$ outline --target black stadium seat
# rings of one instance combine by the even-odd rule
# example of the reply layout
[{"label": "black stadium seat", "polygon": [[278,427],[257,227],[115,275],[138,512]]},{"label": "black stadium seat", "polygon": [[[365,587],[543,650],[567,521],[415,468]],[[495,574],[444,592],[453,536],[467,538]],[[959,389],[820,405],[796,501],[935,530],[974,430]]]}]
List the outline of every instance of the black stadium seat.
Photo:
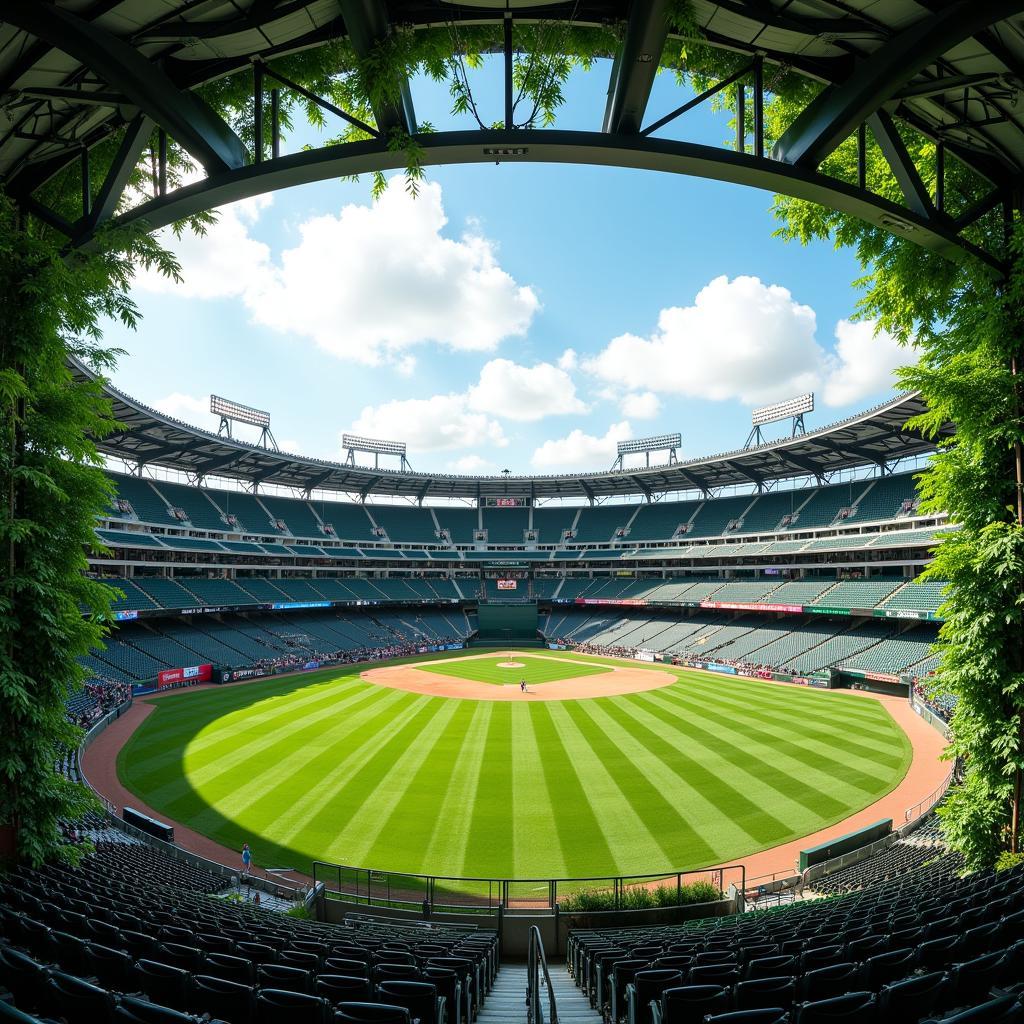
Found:
[{"label": "black stadium seat", "polygon": [[877,1008],[873,993],[863,992],[849,992],[843,995],[820,1001],[803,1003],[796,1009],[795,1024],[860,1024],[872,1024],[875,1018]]},{"label": "black stadium seat", "polygon": [[250,986],[212,976],[197,975],[193,979],[190,1006],[192,1011],[201,1014],[206,1013],[212,1018],[231,1022],[231,1024],[250,1024],[255,1018],[255,990]]},{"label": "black stadium seat", "polygon": [[52,971],[47,980],[45,1000],[49,1013],[58,1016],[63,1016],[73,1020],[86,1020],[93,1024],[108,1024],[112,1021],[115,1004],[114,998],[107,990],[79,978],[60,971]]},{"label": "black stadium seat", "polygon": [[410,1024],[409,1013],[404,1007],[386,1004],[365,1002],[348,1002],[337,1005],[334,1019],[337,1024]]},{"label": "black stadium seat", "polygon": [[730,997],[728,989],[722,986],[702,984],[703,985],[690,985],[667,989],[662,993],[660,1004],[660,1024],[700,1024],[707,1015],[727,1011],[730,1005]]},{"label": "black stadium seat", "polygon": [[260,989],[257,997],[256,1016],[257,1024],[327,1024],[331,1016],[329,1004],[322,998],[308,994],[268,988]]},{"label": "black stadium seat", "polygon": [[316,979],[316,994],[335,1004],[345,1001],[370,1001],[373,993],[370,981],[365,977],[361,977],[339,974],[319,974]]}]

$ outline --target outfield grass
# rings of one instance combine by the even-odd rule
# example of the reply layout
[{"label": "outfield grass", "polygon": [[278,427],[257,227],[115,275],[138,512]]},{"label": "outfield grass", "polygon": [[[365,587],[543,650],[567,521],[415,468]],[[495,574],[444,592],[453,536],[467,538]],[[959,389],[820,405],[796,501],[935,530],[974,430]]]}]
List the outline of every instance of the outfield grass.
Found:
[{"label": "outfield grass", "polygon": [[[374,686],[352,672],[325,671],[161,698],[118,757],[123,783],[157,811],[235,849],[248,840],[260,865],[309,869],[313,858],[398,871],[491,877],[560,877],[681,870],[742,857],[836,823],[894,788],[910,764],[910,743],[879,702],[675,669],[678,682],[658,691],[580,701],[515,703],[445,699]],[[594,660],[567,657],[565,670],[593,672]]]},{"label": "outfield grass", "polygon": [[500,666],[509,660],[509,651],[497,657],[477,658],[464,658],[422,666],[424,671],[495,685],[516,685],[524,678],[529,686],[567,679],[612,673],[611,667],[592,664],[582,664],[564,660],[544,657],[517,656],[513,653],[511,660],[522,664],[522,668],[504,668]]}]

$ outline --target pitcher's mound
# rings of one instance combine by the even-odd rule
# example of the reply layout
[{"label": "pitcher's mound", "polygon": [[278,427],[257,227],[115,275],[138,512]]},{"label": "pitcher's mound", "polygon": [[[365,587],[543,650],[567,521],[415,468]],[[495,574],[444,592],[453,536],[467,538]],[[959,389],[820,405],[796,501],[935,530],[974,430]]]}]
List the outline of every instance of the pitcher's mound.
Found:
[{"label": "pitcher's mound", "polygon": [[498,662],[497,667],[504,669],[524,668],[525,664],[521,662],[512,661]]}]

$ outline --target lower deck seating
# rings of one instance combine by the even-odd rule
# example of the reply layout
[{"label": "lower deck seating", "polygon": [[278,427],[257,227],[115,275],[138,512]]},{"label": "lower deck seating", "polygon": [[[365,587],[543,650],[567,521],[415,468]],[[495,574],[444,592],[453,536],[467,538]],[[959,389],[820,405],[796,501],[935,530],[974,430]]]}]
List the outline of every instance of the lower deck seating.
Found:
[{"label": "lower deck seating", "polygon": [[[52,865],[38,870],[18,869],[0,882],[0,1020],[6,1020],[2,1003],[30,1015],[76,1024],[141,1023],[199,1024],[200,1020],[219,1020],[234,1024],[323,1024],[362,1019],[355,1004],[376,1003],[374,1021],[469,1024],[483,1006],[499,965],[497,936],[493,932],[438,925],[429,928],[368,921],[352,926],[330,926],[210,898],[225,887],[223,878],[172,859],[141,844],[103,843],[78,869]],[[388,1016],[382,1006],[397,1008]]]},{"label": "lower deck seating", "polygon": [[[780,908],[665,927],[573,931],[568,940],[568,963],[577,983],[611,1023],[627,1019],[633,1024],[786,1024],[839,1024],[912,1024],[960,1011],[977,1012],[963,1021],[1007,1021],[1024,1019],[1019,999],[1024,993],[1024,865],[1001,873],[983,872],[957,878],[960,862],[933,853],[931,863],[904,871],[865,890],[827,900],[803,900]],[[1000,1012],[975,1010],[996,1000]]]}]

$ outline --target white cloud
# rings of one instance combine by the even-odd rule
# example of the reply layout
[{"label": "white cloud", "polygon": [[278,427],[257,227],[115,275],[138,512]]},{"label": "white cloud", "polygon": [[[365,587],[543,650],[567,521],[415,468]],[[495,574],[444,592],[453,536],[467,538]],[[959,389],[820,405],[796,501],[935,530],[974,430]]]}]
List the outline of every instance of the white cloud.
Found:
[{"label": "white cloud", "polygon": [[558,365],[562,370],[569,371],[575,370],[578,365],[578,355],[573,348],[567,348],[558,359]]},{"label": "white cloud", "polygon": [[416,199],[408,195],[399,176],[371,206],[346,205],[339,214],[313,217],[300,226],[300,244],[283,252],[266,287],[246,292],[245,300],[254,321],[285,333],[303,335],[337,357],[372,365],[397,359],[407,348],[433,341],[457,351],[491,351],[505,338],[525,334],[540,303],[532,289],[519,285],[498,263],[495,245],[472,227],[458,240],[442,235],[446,222],[440,184],[425,184]]},{"label": "white cloud", "polygon": [[291,454],[299,455],[300,454],[309,454],[303,452],[301,443],[293,439],[286,439],[279,442],[279,447],[281,451]]},{"label": "white cloud", "polygon": [[375,406],[364,407],[357,420],[352,424],[351,432],[372,437],[405,441],[411,450],[431,452],[481,446],[504,447],[509,443],[499,422],[487,415],[469,410],[465,394],[434,395],[426,399],[394,400]]},{"label": "white cloud", "polygon": [[252,237],[250,231],[270,199],[260,197],[221,208],[218,222],[203,238],[187,232],[179,241],[164,232],[160,239],[178,255],[184,281],[180,286],[153,273],[139,270],[135,285],[149,291],[174,293],[192,298],[242,298],[252,321],[291,336],[305,336],[333,355],[371,365],[393,361],[404,376],[416,367],[404,350],[432,341],[458,351],[492,351],[506,338],[524,335],[541,304],[532,288],[520,285],[498,263],[496,246],[472,220],[458,240],[442,234],[447,222],[439,183],[424,184],[415,200],[405,192],[403,177],[396,175],[383,195],[369,206],[349,204],[336,215],[315,216],[298,225],[299,243],[275,256],[268,245]]},{"label": "white cloud", "polygon": [[616,443],[632,436],[632,428],[627,421],[611,424],[603,438],[589,435],[576,428],[563,438],[547,440],[534,451],[531,460],[532,465],[540,469],[554,470],[561,469],[599,469],[609,467],[615,459]]},{"label": "white cloud", "polygon": [[197,425],[201,425],[201,419],[210,416],[209,405],[209,398],[203,398],[179,392],[173,392],[153,402],[153,407],[170,417]]},{"label": "white cloud", "polygon": [[613,339],[606,348],[585,363],[585,368],[604,381],[633,390],[651,390],[708,399],[734,399],[754,403],[810,389],[822,352],[815,340],[816,317],[812,308],[795,302],[787,288],[764,284],[755,277],[720,278],[714,279],[698,293],[692,306],[667,308],[660,312],[657,331],[648,339],[626,334]]},{"label": "white cloud", "polygon": [[448,471],[461,474],[495,475],[497,469],[496,465],[477,454],[468,454],[459,458],[449,461],[447,465]]},{"label": "white cloud", "polygon": [[489,361],[482,367],[478,383],[470,387],[467,394],[469,406],[473,409],[512,420],[527,422],[538,420],[550,415],[586,413],[588,407],[577,397],[573,381],[565,370],[543,361],[530,367],[517,364],[507,359],[500,358]]},{"label": "white cloud", "polygon": [[[654,393],[714,400],[735,400],[752,405],[776,401],[808,391],[819,391],[826,406],[850,405],[893,387],[892,368],[912,360],[887,333],[874,336],[874,323],[841,321],[836,326],[837,349],[834,355],[816,341],[816,314],[812,308],[796,301],[788,289],[747,276],[730,279],[720,276],[701,289],[691,306],[665,308],[659,314],[657,330],[647,337],[626,334],[615,338],[582,366],[606,385],[603,397],[612,397],[617,391],[646,392],[644,396],[627,394],[621,401],[622,415],[640,419]],[[632,404],[644,397],[638,411]]]},{"label": "white cloud", "polygon": [[639,419],[655,419],[661,411],[661,402],[657,395],[650,391],[639,393],[631,392],[624,395],[619,406],[623,416]]},{"label": "white cloud", "polygon": [[884,330],[878,330],[875,322],[840,320],[835,327],[835,356],[829,358],[829,367],[823,387],[823,399],[828,406],[840,406],[857,402],[870,395],[895,388],[893,373],[895,369],[913,363],[917,357],[916,348],[901,346],[893,336]]},{"label": "white cloud", "polygon": [[204,237],[187,231],[177,240],[168,228],[158,233],[158,241],[175,252],[181,266],[182,283],[178,283],[157,273],[155,269],[140,269],[136,274],[134,283],[137,288],[154,293],[170,293],[186,298],[211,299],[243,296],[260,291],[269,280],[271,255],[269,246],[251,237],[248,228],[257,221],[262,210],[271,204],[272,196],[258,196],[219,208],[217,222],[210,227]]}]

